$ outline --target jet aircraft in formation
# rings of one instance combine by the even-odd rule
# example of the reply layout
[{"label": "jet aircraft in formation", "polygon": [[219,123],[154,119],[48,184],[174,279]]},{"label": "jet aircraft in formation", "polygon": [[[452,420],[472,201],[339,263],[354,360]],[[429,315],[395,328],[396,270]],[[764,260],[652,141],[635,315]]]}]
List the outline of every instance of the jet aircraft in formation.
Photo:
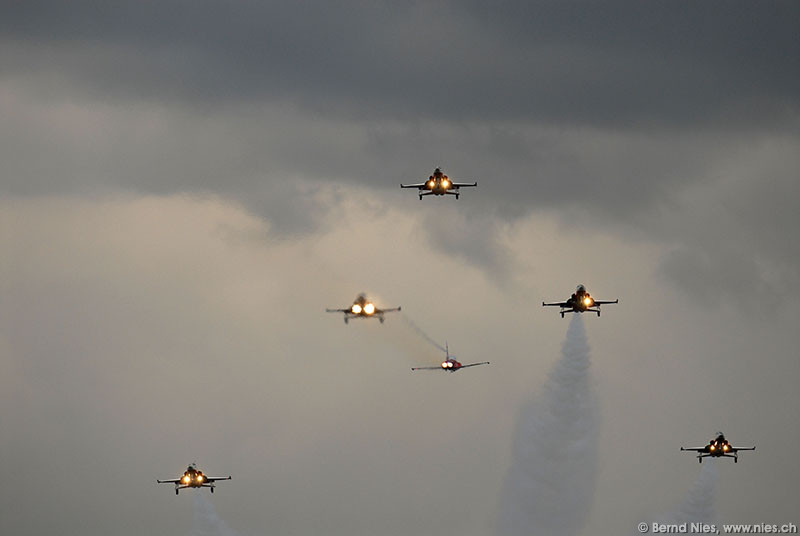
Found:
[{"label": "jet aircraft in formation", "polygon": [[477,182],[472,183],[456,182],[452,180],[443,172],[441,168],[437,167],[427,181],[415,184],[401,184],[400,188],[415,188],[419,191],[418,195],[420,200],[425,196],[433,195],[437,196],[454,195],[458,200],[460,193],[460,188],[467,187],[477,187]]},{"label": "jet aircraft in formation", "polygon": [[367,299],[366,295],[362,293],[358,295],[351,306],[347,308],[337,309],[325,309],[329,313],[344,313],[344,320],[345,324],[349,323],[349,320],[353,318],[366,318],[377,317],[380,321],[380,323],[384,323],[384,313],[400,311],[401,307],[382,309],[377,308],[372,302]]},{"label": "jet aircraft in formation", "polygon": [[718,432],[715,438],[711,439],[709,443],[702,447],[688,447],[690,448],[681,447],[681,451],[690,451],[697,452],[698,463],[702,463],[702,459],[706,457],[730,457],[734,458],[734,463],[738,463],[738,452],[746,450],[755,450],[756,447],[733,447],[725,437],[723,433]]},{"label": "jet aircraft in formation", "polygon": [[542,303],[543,306],[556,306],[561,308],[560,313],[563,319],[566,312],[571,312],[579,313],[588,312],[595,312],[600,317],[600,306],[604,304],[616,304],[620,300],[607,301],[595,300],[587,291],[584,285],[580,284],[570,298],[563,302],[546,303]]},{"label": "jet aircraft in formation", "polygon": [[[458,200],[461,187],[477,187],[477,183],[454,182],[438,166],[425,182],[414,184],[400,184],[401,188],[417,188],[420,201],[425,196],[433,195],[437,196],[454,195]],[[575,292],[566,301],[550,303],[542,302],[543,306],[559,307],[562,319],[568,311],[578,313],[593,312],[600,316],[600,305],[620,303],[618,299],[611,301],[596,300],[589,294],[584,285],[578,285]],[[401,307],[383,309],[377,308],[363,293],[358,295],[350,307],[338,309],[325,309],[329,313],[343,313],[345,323],[354,318],[377,318],[383,324],[385,313],[400,311]],[[738,451],[755,450],[755,447],[733,447],[721,432],[704,447],[681,447],[681,451],[696,451],[698,460],[701,464],[704,457],[732,457],[738,464]],[[182,476],[175,479],[157,480],[158,483],[174,483],[176,495],[182,489],[208,487],[213,494],[216,481],[231,480],[232,476],[222,477],[208,477],[193,464],[186,469]],[[445,360],[438,366],[412,367],[411,371],[424,370],[440,370],[452,373],[465,368],[490,364],[489,360],[465,365],[449,354],[449,346],[445,345]]]},{"label": "jet aircraft in formation", "polygon": [[157,480],[158,483],[170,483],[175,484],[175,494],[179,494],[179,489],[194,488],[208,487],[213,494],[215,487],[215,482],[223,480],[231,480],[232,476],[222,477],[208,477],[203,472],[196,468],[196,464],[190,464],[181,478],[162,480]]},{"label": "jet aircraft in formation", "polygon": [[449,348],[446,342],[446,359],[438,366],[416,367],[412,367],[411,371],[422,370],[442,370],[448,372],[455,372],[463,368],[465,368],[482,365],[487,365],[491,362],[481,362],[464,365],[456,360],[455,357],[449,354]]}]

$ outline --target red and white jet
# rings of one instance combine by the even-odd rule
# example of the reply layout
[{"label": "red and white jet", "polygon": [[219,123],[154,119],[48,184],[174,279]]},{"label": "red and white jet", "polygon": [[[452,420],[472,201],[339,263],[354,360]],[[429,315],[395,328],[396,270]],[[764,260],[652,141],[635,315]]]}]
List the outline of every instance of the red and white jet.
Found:
[{"label": "red and white jet", "polygon": [[454,195],[458,200],[460,193],[460,188],[465,187],[476,187],[478,182],[470,183],[461,183],[452,181],[448,176],[444,174],[441,168],[437,167],[427,181],[416,184],[400,185],[401,188],[415,188],[419,190],[419,199],[422,200],[423,196],[435,195],[437,196]]},{"label": "red and white jet", "polygon": [[411,371],[422,370],[443,370],[449,372],[455,372],[463,368],[465,368],[482,365],[487,365],[491,363],[487,361],[464,365],[456,360],[455,357],[449,354],[449,349],[446,342],[446,359],[442,362],[440,366],[418,367],[412,367]]},{"label": "red and white jet", "polygon": [[158,483],[171,483],[175,484],[175,493],[178,494],[180,489],[208,487],[213,494],[215,487],[215,482],[222,480],[231,480],[232,476],[224,477],[208,477],[203,472],[196,468],[196,464],[191,464],[187,468],[182,477],[175,479],[157,480]]}]

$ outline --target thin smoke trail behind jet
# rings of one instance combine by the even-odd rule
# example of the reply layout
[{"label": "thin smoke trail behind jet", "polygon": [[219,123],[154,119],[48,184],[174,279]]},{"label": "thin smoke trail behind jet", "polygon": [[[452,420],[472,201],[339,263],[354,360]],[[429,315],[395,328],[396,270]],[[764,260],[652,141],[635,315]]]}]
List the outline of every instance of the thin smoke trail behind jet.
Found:
[{"label": "thin smoke trail behind jet", "polygon": [[426,341],[431,344],[442,352],[446,352],[446,348],[439,344],[432,338],[406,315],[402,314],[401,316],[407,324],[410,327],[422,338]]},{"label": "thin smoke trail behind jet", "polygon": [[192,536],[238,536],[238,533],[229,527],[220,517],[217,513],[213,504],[202,490],[198,490],[194,495],[194,506],[193,525]]},{"label": "thin smoke trail behind jet", "polygon": [[501,496],[498,529],[500,536],[529,536],[534,535],[571,536],[581,532],[592,504],[597,466],[598,413],[590,373],[590,353],[582,318],[576,314],[571,320],[562,349],[562,355],[551,372],[543,388],[542,396],[524,405],[520,413],[513,445],[512,465],[506,478]]}]

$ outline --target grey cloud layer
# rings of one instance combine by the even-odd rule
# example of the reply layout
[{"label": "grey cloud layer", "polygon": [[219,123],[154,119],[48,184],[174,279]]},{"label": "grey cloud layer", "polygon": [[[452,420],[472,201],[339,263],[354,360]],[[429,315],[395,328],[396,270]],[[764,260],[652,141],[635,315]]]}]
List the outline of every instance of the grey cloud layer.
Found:
[{"label": "grey cloud layer", "polygon": [[627,124],[640,122],[681,125],[702,122],[783,124],[787,110],[796,117],[800,82],[795,62],[800,50],[796,26],[800,9],[795,2],[714,2],[698,4],[605,2],[502,2],[498,4],[447,2],[404,5],[371,2],[313,3],[195,2],[24,2],[5,7],[0,18],[0,36],[5,48],[18,46],[20,54],[2,56],[3,71],[23,73],[50,68],[64,74],[74,82],[111,97],[213,103],[287,99],[319,113],[374,118],[505,119],[576,123]]},{"label": "grey cloud layer", "polygon": [[[498,233],[534,210],[559,210],[570,225],[610,227],[633,239],[658,242],[664,249],[663,274],[691,293],[718,286],[781,298],[779,288],[797,284],[799,254],[788,235],[800,218],[785,202],[797,192],[797,159],[800,37],[796,30],[800,9],[796,2],[616,3],[575,2],[425,3],[406,5],[352,2],[344,4],[179,2],[60,3],[27,2],[4,6],[0,20],[0,112],[0,157],[4,163],[0,190],[11,194],[212,193],[235,199],[285,233],[313,232],[336,203],[316,192],[322,187],[359,183],[396,202],[416,201],[396,190],[398,181],[420,180],[438,163],[454,176],[479,180],[480,188],[458,202],[466,214],[458,230],[471,241],[433,234],[432,243],[494,273],[508,271]],[[427,203],[416,208],[428,229],[440,220]]]}]

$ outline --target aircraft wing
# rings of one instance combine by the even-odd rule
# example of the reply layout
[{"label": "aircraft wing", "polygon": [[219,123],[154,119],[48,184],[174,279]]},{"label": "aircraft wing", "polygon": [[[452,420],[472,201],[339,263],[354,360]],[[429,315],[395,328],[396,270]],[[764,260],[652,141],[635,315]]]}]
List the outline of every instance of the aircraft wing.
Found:
[{"label": "aircraft wing", "polygon": [[482,365],[487,365],[491,363],[487,361],[488,362],[481,362],[464,365],[463,364],[461,368],[465,368]]},{"label": "aircraft wing", "polygon": [[226,477],[205,477],[205,481],[208,482],[212,482],[224,480],[230,480],[232,479],[231,475]]},{"label": "aircraft wing", "polygon": [[755,450],[756,448],[755,446],[750,448],[735,447],[731,447],[731,451],[735,452],[749,450]]},{"label": "aircraft wing", "polygon": [[543,302],[542,305],[545,306],[551,306],[566,307],[568,306],[566,302],[561,302],[547,303]]},{"label": "aircraft wing", "polygon": [[378,309],[377,308],[376,313],[384,313],[401,311],[401,307],[398,307],[394,308],[382,309]]},{"label": "aircraft wing", "polygon": [[619,302],[618,298],[617,300],[609,301],[594,300],[594,305],[613,304],[615,304]]},{"label": "aircraft wing", "polygon": [[689,451],[704,452],[706,449],[706,447],[688,447],[690,448],[681,447],[681,451]]},{"label": "aircraft wing", "polygon": [[411,371],[420,370],[446,370],[441,366],[432,366],[428,367],[412,367]]},{"label": "aircraft wing", "polygon": [[425,183],[411,184],[405,185],[401,183],[400,186],[402,188],[413,188],[422,189],[426,187],[427,186],[427,182],[423,182]]},{"label": "aircraft wing", "polygon": [[181,482],[182,479],[181,478],[176,478],[178,479],[157,480],[158,483],[176,483]]},{"label": "aircraft wing", "polygon": [[457,182],[453,182],[452,181],[451,186],[455,188],[466,187],[477,187],[477,182],[471,183]]},{"label": "aircraft wing", "polygon": [[350,309],[334,309],[326,308],[326,312],[331,313],[344,313],[349,312],[352,310]]}]

